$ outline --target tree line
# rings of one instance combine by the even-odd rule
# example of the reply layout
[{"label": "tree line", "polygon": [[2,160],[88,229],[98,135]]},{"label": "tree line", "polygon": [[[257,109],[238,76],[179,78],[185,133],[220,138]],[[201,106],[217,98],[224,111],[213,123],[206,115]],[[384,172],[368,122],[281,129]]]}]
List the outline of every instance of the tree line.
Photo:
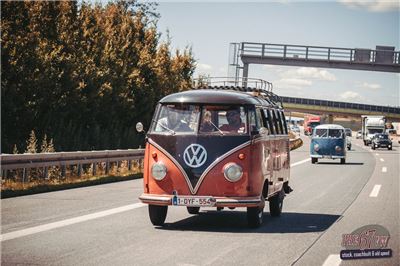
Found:
[{"label": "tree line", "polygon": [[26,151],[26,142],[33,129],[38,139],[49,138],[56,151],[63,151],[135,148],[142,144],[144,136],[135,132],[135,123],[141,121],[148,129],[156,102],[165,95],[183,90],[189,86],[195,67],[195,61],[190,48],[172,51],[169,39],[161,41],[161,33],[157,31],[157,21],[159,17],[154,3],[140,3],[135,0],[110,2],[105,5],[71,1],[1,1],[1,92],[2,102],[1,153],[10,153],[14,150]]}]

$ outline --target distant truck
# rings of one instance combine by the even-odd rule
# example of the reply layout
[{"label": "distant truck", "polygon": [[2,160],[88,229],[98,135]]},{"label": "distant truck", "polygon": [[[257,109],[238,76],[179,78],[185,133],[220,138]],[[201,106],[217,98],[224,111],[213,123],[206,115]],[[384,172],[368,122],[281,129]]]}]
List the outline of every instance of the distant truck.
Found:
[{"label": "distant truck", "polygon": [[307,135],[311,135],[314,128],[319,125],[321,124],[321,117],[319,116],[305,116],[304,121],[304,134]]},{"label": "distant truck", "polygon": [[386,120],[385,116],[372,116],[362,115],[362,138],[365,146],[371,144],[371,140],[375,134],[379,133],[383,133],[385,132],[385,128]]}]

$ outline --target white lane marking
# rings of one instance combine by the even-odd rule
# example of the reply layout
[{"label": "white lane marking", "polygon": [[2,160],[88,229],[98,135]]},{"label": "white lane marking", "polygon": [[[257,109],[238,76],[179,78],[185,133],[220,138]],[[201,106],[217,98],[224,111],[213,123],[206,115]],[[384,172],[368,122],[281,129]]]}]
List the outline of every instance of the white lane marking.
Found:
[{"label": "white lane marking", "polygon": [[374,155],[379,156],[379,154],[377,153]]},{"label": "white lane marking", "polygon": [[382,167],[382,171],[383,173],[387,172],[387,167]]},{"label": "white lane marking", "polygon": [[1,241],[4,241],[13,239],[38,233],[74,224],[91,220],[111,215],[131,210],[145,206],[145,204],[141,203],[134,203],[136,204],[131,204],[107,210],[77,217],[60,221],[33,227],[11,232],[7,233],[1,235]]},{"label": "white lane marking", "polygon": [[292,167],[302,164],[311,160],[311,158],[309,158],[304,160],[291,164],[291,168]]},{"label": "white lane marking", "polygon": [[377,197],[379,193],[381,186],[382,185],[375,185],[369,196],[370,197]]},{"label": "white lane marking", "polygon": [[379,161],[384,162],[384,159],[382,158],[379,159],[381,160]]},{"label": "white lane marking", "polygon": [[340,265],[341,261],[340,256],[339,254],[332,254],[327,257],[327,258],[324,262],[322,266],[336,266]]}]

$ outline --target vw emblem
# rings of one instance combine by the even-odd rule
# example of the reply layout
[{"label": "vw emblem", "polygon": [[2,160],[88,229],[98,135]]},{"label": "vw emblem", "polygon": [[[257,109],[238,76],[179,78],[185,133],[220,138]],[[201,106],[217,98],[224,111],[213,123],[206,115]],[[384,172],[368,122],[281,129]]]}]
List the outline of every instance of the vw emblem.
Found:
[{"label": "vw emblem", "polygon": [[206,149],[202,146],[198,144],[190,144],[185,150],[183,156],[184,162],[190,167],[196,168],[201,166],[206,162],[207,158],[207,154]]}]

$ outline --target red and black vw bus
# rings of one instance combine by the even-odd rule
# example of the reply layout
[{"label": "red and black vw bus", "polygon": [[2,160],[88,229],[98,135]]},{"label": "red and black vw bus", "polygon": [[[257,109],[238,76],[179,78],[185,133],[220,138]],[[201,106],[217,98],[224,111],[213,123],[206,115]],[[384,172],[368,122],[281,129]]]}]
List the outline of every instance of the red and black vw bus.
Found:
[{"label": "red and black vw bus", "polygon": [[144,161],[144,191],[139,200],[149,205],[149,214],[152,224],[160,226],[164,224],[169,206],[185,206],[190,214],[198,214],[201,207],[214,207],[220,210],[224,208],[246,207],[249,227],[259,227],[262,223],[265,200],[269,201],[270,214],[277,217],[281,214],[284,196],[292,190],[289,186],[290,163],[288,131],[281,101],[278,96],[272,93],[272,84],[265,81],[256,79],[215,81],[211,79],[193,86],[191,90],[169,95],[160,100],[155,112],[153,121],[147,133],[147,140]]}]

